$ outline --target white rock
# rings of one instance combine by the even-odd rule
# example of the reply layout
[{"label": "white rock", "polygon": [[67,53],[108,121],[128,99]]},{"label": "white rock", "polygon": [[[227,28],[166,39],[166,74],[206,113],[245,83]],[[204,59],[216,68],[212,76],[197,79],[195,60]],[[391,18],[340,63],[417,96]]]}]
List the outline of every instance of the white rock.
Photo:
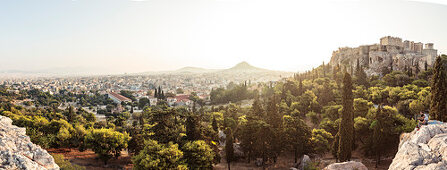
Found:
[{"label": "white rock", "polygon": [[33,144],[28,136],[26,136],[26,128],[20,128],[11,124],[12,120],[4,116],[0,116],[0,169],[39,169],[60,170],[59,166],[55,163],[53,158],[48,152],[37,145]]},{"label": "white rock", "polygon": [[413,132],[401,135],[401,140],[399,145],[399,149],[394,158],[388,170],[429,170],[436,169],[446,170],[447,164],[447,124],[434,124],[423,126],[418,130],[416,128]]},{"label": "white rock", "polygon": [[323,169],[324,170],[368,170],[366,166],[360,162],[353,161],[349,161],[349,162],[336,163],[328,165],[328,166]]}]

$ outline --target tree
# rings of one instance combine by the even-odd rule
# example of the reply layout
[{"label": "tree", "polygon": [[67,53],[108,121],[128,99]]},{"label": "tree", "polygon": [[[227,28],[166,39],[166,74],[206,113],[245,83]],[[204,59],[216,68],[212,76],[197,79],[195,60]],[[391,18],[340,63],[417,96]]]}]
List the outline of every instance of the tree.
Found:
[{"label": "tree", "polygon": [[[435,63],[433,73],[431,84],[432,93],[430,109],[430,112],[434,118],[435,119],[441,121],[447,121],[447,97],[446,99],[447,91],[446,73],[443,60],[444,59],[440,57],[442,56],[438,56]],[[447,57],[447,56],[443,56],[443,57]]]},{"label": "tree", "polygon": [[156,141],[152,140],[145,141],[145,146],[143,150],[141,150],[139,154],[133,157],[132,156],[132,161],[136,170],[142,170],[151,169],[158,170],[171,169],[186,170],[187,167],[183,160],[183,155],[184,155],[182,151],[178,149],[178,145],[171,143],[165,144],[160,144]]},{"label": "tree", "polygon": [[167,143],[171,141],[177,143],[181,137],[180,133],[184,133],[184,127],[179,124],[177,116],[179,116],[178,112],[174,108],[168,107],[165,105],[161,105],[163,106],[156,107],[152,109],[147,109],[143,112],[143,116],[146,123],[154,125],[151,130],[154,134],[153,139],[161,143]]},{"label": "tree", "polygon": [[186,136],[188,140],[192,141],[199,140],[201,137],[200,125],[197,119],[199,119],[196,117],[191,115],[187,117],[186,122]]},{"label": "tree", "polygon": [[367,75],[364,70],[362,66],[360,66],[359,61],[360,60],[357,60],[357,64],[356,68],[355,75],[356,84],[359,85],[364,85],[362,86],[368,87],[369,85],[367,78],[368,78]]},{"label": "tree", "polygon": [[140,98],[138,102],[138,105],[139,109],[144,109],[145,106],[150,106],[150,100],[148,98],[144,97],[142,98]]},{"label": "tree", "polygon": [[259,143],[257,143],[257,133],[262,125],[263,122],[257,118],[253,116],[247,116],[247,121],[242,124],[239,133],[238,139],[240,139],[241,143],[241,147],[243,150],[248,161],[249,164],[251,160],[251,159],[255,157],[257,153],[257,147]]},{"label": "tree", "polygon": [[215,157],[214,152],[211,148],[205,141],[201,140],[191,142],[187,142],[182,148],[184,155],[185,162],[187,163],[189,169],[212,169],[212,166],[214,158]]},{"label": "tree", "polygon": [[311,139],[315,152],[321,155],[323,155],[330,150],[331,146],[332,145],[330,145],[333,139],[333,138],[332,134],[328,132],[323,129],[313,129],[312,132],[312,137]]},{"label": "tree", "polygon": [[345,73],[343,81],[342,102],[343,107],[341,117],[341,121],[339,131],[339,150],[338,155],[339,159],[343,162],[351,159],[351,155],[353,143],[354,126],[353,109],[353,99],[352,88],[353,90],[352,84],[351,77],[349,73]]},{"label": "tree", "polygon": [[126,133],[122,133],[115,131],[112,129],[93,129],[86,135],[84,141],[88,148],[92,149],[98,156],[100,159],[104,161],[104,164],[107,164],[108,160],[113,157],[111,156],[119,157],[120,155],[121,150],[127,148],[128,143],[129,139],[130,139],[128,134]]},{"label": "tree", "polygon": [[311,150],[311,133],[309,127],[298,117],[286,115],[284,115],[283,118],[283,127],[284,132],[285,142],[288,147],[294,151],[294,159],[295,163],[297,163],[297,159],[303,155],[309,153]]},{"label": "tree", "polygon": [[233,145],[234,141],[232,131],[230,128],[227,128],[226,130],[226,134],[225,151],[226,154],[225,154],[228,166],[228,169],[230,170],[230,164],[234,159],[234,150]]},{"label": "tree", "polygon": [[177,94],[183,94],[184,92],[185,91],[181,88],[177,88],[176,91]]},{"label": "tree", "polygon": [[212,127],[213,129],[216,133],[219,132],[218,124],[216,119],[214,115],[212,121]]}]

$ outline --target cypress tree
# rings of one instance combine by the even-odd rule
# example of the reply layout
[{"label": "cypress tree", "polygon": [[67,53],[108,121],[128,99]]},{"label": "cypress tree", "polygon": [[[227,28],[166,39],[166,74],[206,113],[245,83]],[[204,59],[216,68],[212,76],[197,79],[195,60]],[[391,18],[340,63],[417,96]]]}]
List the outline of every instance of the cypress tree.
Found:
[{"label": "cypress tree", "polygon": [[352,90],[353,88],[352,83],[351,76],[349,73],[345,73],[343,80],[342,103],[343,107],[341,116],[341,120],[339,128],[339,149],[338,156],[339,160],[343,162],[351,159],[351,153],[353,145],[354,124],[353,111],[353,95]]},{"label": "cypress tree", "polygon": [[304,92],[302,81],[300,78],[299,82],[298,95],[299,96],[301,96]]},{"label": "cypress tree", "polygon": [[433,73],[431,84],[432,95],[431,97],[430,112],[434,118],[435,119],[441,121],[447,121],[447,116],[444,114],[447,114],[447,98],[444,97],[447,95],[447,88],[445,68],[444,68],[442,60],[440,56],[438,56],[435,63]]},{"label": "cypress tree", "polygon": [[419,66],[420,68],[419,63],[420,62],[416,62],[415,68],[416,66],[415,71],[415,76],[417,77],[420,71],[420,70]]},{"label": "cypress tree", "polygon": [[218,132],[218,124],[216,119],[215,116],[213,116],[212,125],[213,130],[216,132]]},{"label": "cypress tree", "polygon": [[323,73],[323,77],[326,77],[326,69],[324,61],[323,62],[322,67]]},{"label": "cypress tree", "polygon": [[234,153],[233,142],[234,144],[232,132],[230,128],[227,128],[226,131],[226,137],[225,148],[226,158],[228,166],[228,170],[230,170],[230,163],[233,161],[234,157]]},{"label": "cypress tree", "polygon": [[198,122],[196,117],[191,115],[187,117],[186,124],[186,136],[188,140],[192,141],[199,140],[201,136],[200,127],[199,122]]},{"label": "cypress tree", "polygon": [[362,66],[360,66],[359,61],[358,59],[357,61],[357,65],[355,73],[356,81],[357,85],[365,85],[363,86],[368,87],[369,85],[367,78],[366,72],[364,70]]}]

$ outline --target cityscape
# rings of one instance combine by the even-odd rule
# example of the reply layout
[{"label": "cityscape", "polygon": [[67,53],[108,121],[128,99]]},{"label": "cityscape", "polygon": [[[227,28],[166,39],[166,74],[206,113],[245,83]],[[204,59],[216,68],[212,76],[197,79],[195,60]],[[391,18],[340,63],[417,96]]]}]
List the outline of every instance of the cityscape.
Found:
[{"label": "cityscape", "polygon": [[0,134],[0,170],[277,170],[447,170],[447,31],[447,3],[441,0],[168,0],[38,0],[16,0],[0,2]]}]

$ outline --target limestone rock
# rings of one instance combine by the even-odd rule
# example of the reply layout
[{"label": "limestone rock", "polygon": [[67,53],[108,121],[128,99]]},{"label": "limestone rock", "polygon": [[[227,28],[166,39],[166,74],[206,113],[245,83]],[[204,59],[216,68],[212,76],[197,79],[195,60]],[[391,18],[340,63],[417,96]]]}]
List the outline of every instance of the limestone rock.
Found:
[{"label": "limestone rock", "polygon": [[309,156],[307,155],[303,155],[303,156],[298,167],[300,170],[304,170],[305,167],[308,166],[309,162],[311,161]]},{"label": "limestone rock", "polygon": [[0,169],[43,169],[58,170],[59,166],[55,163],[53,158],[48,152],[37,145],[33,144],[28,136],[26,136],[26,129],[22,128],[12,125],[12,120],[4,116],[0,116]]},{"label": "limestone rock", "polygon": [[350,47],[346,47],[340,48],[332,53],[332,56],[329,65],[334,66],[341,65],[357,67],[357,62],[363,67],[368,75],[381,75],[383,69],[391,69],[401,71],[403,71],[408,68],[415,70],[418,65],[420,70],[424,69],[425,62],[429,66],[433,66],[435,59],[439,52],[433,48],[433,43],[427,43],[424,49],[423,43],[416,43],[406,40],[402,42],[402,38],[387,36],[381,38],[379,44],[362,45],[362,46],[352,48]]},{"label": "limestone rock", "polygon": [[411,170],[446,169],[447,165],[447,124],[433,124],[422,126],[419,131],[416,129],[410,133],[404,134],[401,136],[401,140],[399,145],[399,149],[394,158],[389,168],[391,170],[400,170],[407,169]]},{"label": "limestone rock", "polygon": [[323,169],[324,170],[368,170],[366,166],[360,162],[353,161],[349,161],[349,162],[336,163],[328,165],[328,166]]}]

